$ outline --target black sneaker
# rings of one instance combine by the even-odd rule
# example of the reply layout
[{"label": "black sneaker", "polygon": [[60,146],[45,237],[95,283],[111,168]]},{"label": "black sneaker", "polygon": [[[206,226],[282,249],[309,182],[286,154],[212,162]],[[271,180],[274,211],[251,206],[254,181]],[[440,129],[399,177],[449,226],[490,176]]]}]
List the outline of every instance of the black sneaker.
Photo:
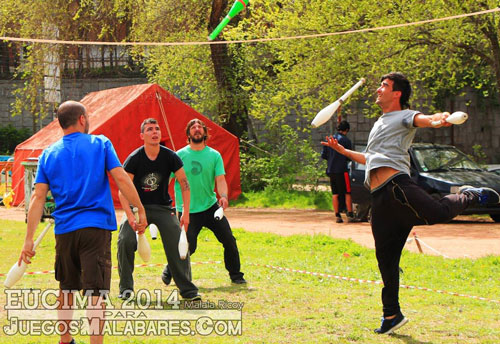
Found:
[{"label": "black sneaker", "polygon": [[164,270],[162,274],[161,278],[165,285],[170,285],[172,278],[172,274],[171,276],[170,270],[167,269],[166,271]]},{"label": "black sneaker", "polygon": [[340,217],[336,217],[336,223],[343,223],[342,217],[338,216]]},{"label": "black sneaker", "polygon": [[234,279],[233,278],[232,283],[237,284],[245,284],[248,282],[242,277],[238,278]]},{"label": "black sneaker", "polygon": [[128,289],[123,291],[118,295],[118,299],[119,298],[123,300],[127,300],[133,298],[134,294],[134,291],[132,290],[128,290]]},{"label": "black sneaker", "polygon": [[200,294],[196,294],[196,295],[192,297],[188,297],[182,299],[185,301],[202,301],[202,298]]},{"label": "black sneaker", "polygon": [[393,332],[401,327],[406,324],[409,320],[406,318],[404,316],[400,311],[396,316],[395,318],[389,319],[382,318],[382,320],[381,327],[374,330],[375,333],[380,334],[392,334]]},{"label": "black sneaker", "polygon": [[459,192],[460,193],[471,195],[475,197],[480,205],[494,205],[500,203],[500,197],[498,193],[494,190],[490,188],[486,187],[477,188],[468,185],[460,187]]}]

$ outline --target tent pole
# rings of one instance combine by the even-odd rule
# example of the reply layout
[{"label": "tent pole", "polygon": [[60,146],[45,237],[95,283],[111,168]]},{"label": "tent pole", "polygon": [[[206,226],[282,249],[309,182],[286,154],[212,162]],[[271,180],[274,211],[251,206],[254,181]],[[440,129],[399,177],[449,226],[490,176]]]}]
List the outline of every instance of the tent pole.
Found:
[{"label": "tent pole", "polygon": [[170,128],[168,123],[164,109],[162,102],[161,96],[157,90],[156,92],[156,96],[159,104],[163,119],[165,123],[167,130],[168,133],[171,140],[172,146],[174,151],[176,151],[175,145],[174,142],[173,137],[171,134]]}]

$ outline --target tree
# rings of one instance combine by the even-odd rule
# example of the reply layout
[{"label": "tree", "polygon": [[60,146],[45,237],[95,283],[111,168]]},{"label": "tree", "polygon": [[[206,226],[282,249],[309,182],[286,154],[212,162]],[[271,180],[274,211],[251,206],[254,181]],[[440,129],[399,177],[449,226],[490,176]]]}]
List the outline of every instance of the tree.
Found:
[{"label": "tree", "polygon": [[[246,131],[248,113],[247,109],[248,103],[248,99],[247,95],[240,87],[244,81],[242,75],[242,69],[244,69],[245,62],[238,59],[239,55],[239,51],[237,46],[233,46],[231,51],[226,44],[210,45],[211,53],[211,57],[214,67],[214,72],[218,87],[220,101],[218,105],[219,114],[226,114],[226,118],[223,125],[225,128],[239,137]],[[211,32],[219,23],[224,16],[227,9],[228,0],[213,0],[211,13],[208,25],[208,31]]]},{"label": "tree", "polygon": [[[325,37],[260,43],[251,45],[244,45],[244,55],[249,71],[246,82],[252,105],[250,115],[263,121],[279,123],[291,113],[299,115],[299,125],[306,129],[315,113],[343,93],[362,76],[368,78],[368,85],[358,91],[351,99],[367,97],[366,115],[378,113],[372,106],[373,102],[370,96],[378,83],[380,76],[392,70],[404,71],[416,84],[414,99],[429,99],[427,106],[437,108],[442,106],[440,100],[445,96],[459,94],[466,85],[479,89],[485,97],[499,94],[498,70],[500,58],[498,54],[499,13],[422,25]],[[232,39],[263,37],[279,37],[365,29],[467,13],[497,7],[499,2],[493,0],[485,1],[434,0],[430,1],[393,1],[377,2],[361,0],[327,1],[314,1],[297,0],[288,2],[263,1],[253,5],[250,17],[246,18],[230,32]],[[344,106],[344,112],[352,111],[349,106]]]},{"label": "tree", "polygon": [[[417,85],[413,99],[428,99],[427,107],[442,108],[441,99],[460,94],[465,86],[472,86],[483,97],[500,97],[500,17],[497,13],[420,25],[323,37],[257,43],[202,45],[179,45],[164,47],[139,47],[134,49],[135,56],[143,64],[149,80],[160,84],[190,103],[199,111],[206,114],[240,137],[247,127],[247,115],[263,120],[270,126],[281,123],[291,114],[297,115],[298,126],[306,131],[315,113],[340,95],[362,77],[367,78],[367,85],[356,92],[351,101],[362,98],[369,99],[364,110],[366,115],[377,113],[370,98],[381,75],[393,70],[404,71]],[[42,0],[4,0],[0,16],[0,35],[53,39],[54,30],[40,30],[40,26],[48,28],[56,27],[59,40],[117,40],[124,25],[128,34],[127,39],[134,41],[169,42],[206,41],[207,35],[228,11],[229,0],[54,0],[49,7]],[[248,9],[232,20],[220,36],[220,40],[279,37],[365,29],[431,19],[495,8],[499,5],[498,0],[429,0],[425,1],[311,0],[280,1],[262,0],[251,4]],[[18,76],[26,81],[24,87],[18,91],[15,112],[29,110],[37,119],[46,113],[39,91],[43,82],[44,57],[55,47],[39,44],[22,45],[23,61],[18,70]],[[58,46],[57,52],[65,58],[75,49]],[[342,111],[346,114],[356,111],[348,102]],[[76,53],[82,55],[84,51],[80,46]]]},{"label": "tree", "polygon": [[[136,56],[140,58],[146,69],[149,80],[158,83],[188,102],[197,110],[212,116],[214,120],[237,136],[241,136],[246,129],[246,118],[248,99],[240,87],[242,83],[241,72],[245,64],[239,57],[239,47],[220,44],[207,46],[203,45],[177,46],[142,48],[135,49]],[[209,32],[216,26],[227,10],[228,0],[199,1],[195,2],[188,0],[166,0],[154,1],[147,0],[137,3],[133,12],[133,24],[131,28],[131,40],[170,42],[206,41]]]},{"label": "tree", "polygon": [[[124,10],[127,0],[54,0],[48,5],[47,1],[37,0],[18,1],[14,0],[3,0],[0,16],[0,35],[6,36],[48,39],[73,40],[116,40],[120,26],[127,18]],[[33,131],[37,131],[40,120],[53,112],[52,105],[45,102],[44,91],[48,63],[55,63],[72,59],[83,61],[82,56],[88,47],[69,46],[37,43],[11,43],[11,45],[22,57],[14,77],[24,81],[23,86],[15,91],[16,99],[13,105],[12,116],[27,111],[33,116]],[[79,69],[85,68],[81,62]]]},{"label": "tree", "polygon": [[[423,25],[407,31],[407,36],[402,39],[411,54],[417,52],[422,65],[418,70],[421,77],[431,88],[438,97],[457,95],[466,85],[477,89],[483,97],[488,98],[496,95],[500,101],[500,13],[476,16],[428,25]],[[443,17],[465,13],[470,13],[496,8],[500,3],[496,0],[467,1],[449,0],[434,0],[412,5],[410,10],[414,16],[425,18],[431,14],[435,17]],[[401,20],[407,20],[408,12],[401,16]]]}]

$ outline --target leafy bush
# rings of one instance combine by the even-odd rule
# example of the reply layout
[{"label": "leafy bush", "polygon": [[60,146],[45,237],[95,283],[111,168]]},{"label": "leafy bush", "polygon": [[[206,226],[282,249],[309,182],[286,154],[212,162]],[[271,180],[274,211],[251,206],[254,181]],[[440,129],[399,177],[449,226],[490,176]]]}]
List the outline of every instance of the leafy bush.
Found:
[{"label": "leafy bush", "polygon": [[241,176],[242,191],[255,191],[262,190],[266,188],[284,190],[291,190],[293,186],[299,179],[301,183],[312,185],[317,185],[319,178],[323,176],[324,172],[324,163],[320,157],[319,153],[312,148],[312,144],[310,140],[300,140],[296,131],[287,125],[282,125],[279,131],[268,134],[274,139],[249,150],[240,152]]},{"label": "leafy bush", "polygon": [[16,146],[20,143],[24,141],[32,135],[30,129],[26,128],[18,129],[10,124],[5,127],[0,127],[0,154],[4,154],[9,155],[13,154]]}]

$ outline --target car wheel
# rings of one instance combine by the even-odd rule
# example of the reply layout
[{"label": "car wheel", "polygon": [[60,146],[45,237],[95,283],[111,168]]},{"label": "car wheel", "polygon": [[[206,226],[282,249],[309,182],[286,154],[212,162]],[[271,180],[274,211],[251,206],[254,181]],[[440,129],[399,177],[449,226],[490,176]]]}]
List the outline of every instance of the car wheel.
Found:
[{"label": "car wheel", "polygon": [[368,203],[364,204],[353,204],[355,218],[360,221],[363,222],[369,222],[371,218],[371,205]]},{"label": "car wheel", "polygon": [[500,214],[490,214],[490,216],[493,220],[494,222],[499,223],[500,221]]}]

